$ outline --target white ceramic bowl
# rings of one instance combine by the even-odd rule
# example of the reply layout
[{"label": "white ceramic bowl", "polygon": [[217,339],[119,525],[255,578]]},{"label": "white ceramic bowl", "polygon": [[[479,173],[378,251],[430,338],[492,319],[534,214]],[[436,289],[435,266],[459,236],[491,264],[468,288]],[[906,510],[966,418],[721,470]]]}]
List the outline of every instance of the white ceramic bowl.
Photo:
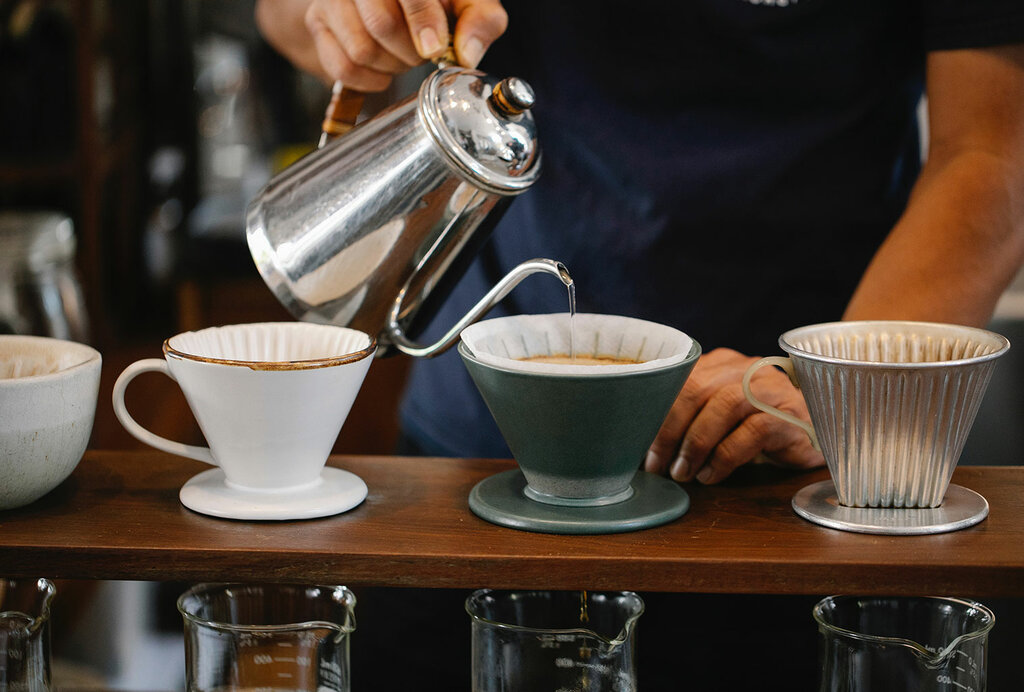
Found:
[{"label": "white ceramic bowl", "polygon": [[0,509],[12,509],[31,503],[53,489],[69,476],[82,458],[91,434],[96,407],[101,367],[101,354],[85,344],[45,337],[0,335]]}]

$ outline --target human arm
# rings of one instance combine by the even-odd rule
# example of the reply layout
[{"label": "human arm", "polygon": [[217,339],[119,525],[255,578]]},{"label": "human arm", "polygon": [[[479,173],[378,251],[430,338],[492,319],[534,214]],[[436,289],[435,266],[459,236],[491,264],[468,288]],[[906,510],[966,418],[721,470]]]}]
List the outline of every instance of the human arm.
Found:
[{"label": "human arm", "polygon": [[[476,66],[492,42],[503,33],[507,25],[507,16],[499,0],[258,0],[255,17],[261,33],[271,45],[298,67],[328,82],[341,81],[348,88],[366,92],[384,91],[392,78],[425,60],[442,56],[451,41],[460,65]],[[454,40],[450,36],[450,17],[454,17]]]},{"label": "human arm", "polygon": [[995,305],[1024,260],[1024,46],[935,52],[929,55],[927,68],[930,139],[928,157],[904,214],[872,260],[844,314],[844,319],[913,319],[985,326]]},{"label": "human arm", "polygon": [[[871,262],[845,312],[844,319],[907,319],[985,325],[998,299],[1024,260],[1024,46],[934,52],[928,56],[929,154],[906,209]],[[666,473],[681,481],[719,482],[739,466],[754,459],[767,459],[781,465],[804,468],[824,463],[801,430],[753,409],[741,392],[741,377],[754,358],[719,348],[701,358],[664,423],[644,466],[649,472]],[[757,397],[805,420],[810,420],[801,395],[782,373],[764,367],[752,382]]]}]

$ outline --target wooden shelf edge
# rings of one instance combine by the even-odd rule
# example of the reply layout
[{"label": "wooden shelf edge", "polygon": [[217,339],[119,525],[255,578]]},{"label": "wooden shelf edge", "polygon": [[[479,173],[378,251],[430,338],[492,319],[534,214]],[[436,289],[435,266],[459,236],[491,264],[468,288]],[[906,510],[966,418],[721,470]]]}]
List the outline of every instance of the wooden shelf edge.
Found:
[{"label": "wooden shelf edge", "polygon": [[478,481],[515,466],[512,461],[354,456],[333,457],[330,463],[361,475],[372,490],[363,504],[347,513],[322,519],[285,522],[251,522],[217,519],[194,513],[179,505],[178,488],[206,466],[157,452],[90,452],[69,480],[49,496],[24,509],[0,513],[0,559],[5,576],[170,581],[324,582],[383,587],[597,589],[707,593],[810,595],[845,593],[905,595],[925,593],[977,597],[1024,597],[1024,468],[976,467],[958,470],[954,479],[989,496],[993,514],[978,526],[945,535],[899,537],[852,534],[815,526],[795,516],[788,502],[797,489],[822,477],[823,471],[803,474],[746,475],[730,485],[710,487],[690,486],[692,510],[671,524],[636,532],[593,536],[563,536],[525,532],[489,524],[469,512],[467,497]]}]

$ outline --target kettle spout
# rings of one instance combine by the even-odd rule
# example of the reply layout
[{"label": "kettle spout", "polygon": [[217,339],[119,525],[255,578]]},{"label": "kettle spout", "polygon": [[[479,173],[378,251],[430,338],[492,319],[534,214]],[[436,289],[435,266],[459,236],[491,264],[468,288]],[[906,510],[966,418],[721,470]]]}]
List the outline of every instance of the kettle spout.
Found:
[{"label": "kettle spout", "polygon": [[521,280],[534,273],[548,273],[557,277],[567,287],[573,285],[573,280],[565,265],[558,261],[542,258],[537,258],[521,263],[514,268],[489,292],[488,297],[496,289],[508,283],[507,287],[494,302],[498,302],[508,294]]},{"label": "kettle spout", "polygon": [[507,274],[436,343],[426,346],[417,345],[406,337],[402,328],[398,323],[398,316],[401,312],[404,290],[398,297],[390,312],[387,332],[392,342],[399,351],[415,357],[431,357],[441,354],[453,345],[460,336],[461,331],[481,318],[515,288],[526,277],[536,273],[547,273],[555,276],[567,287],[573,286],[573,281],[565,265],[560,262],[543,258],[537,258],[520,263]]},{"label": "kettle spout", "polygon": [[555,262],[556,267],[555,267],[559,277],[565,286],[569,287],[574,285],[573,280],[564,264],[560,262]]}]

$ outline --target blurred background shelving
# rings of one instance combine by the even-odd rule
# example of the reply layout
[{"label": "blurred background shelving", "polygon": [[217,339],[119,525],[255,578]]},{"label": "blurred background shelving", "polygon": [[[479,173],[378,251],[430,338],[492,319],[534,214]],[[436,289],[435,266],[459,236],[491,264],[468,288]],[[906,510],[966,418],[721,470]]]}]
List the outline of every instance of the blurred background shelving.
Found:
[{"label": "blurred background shelving", "polygon": [[[157,356],[163,339],[180,331],[219,324],[292,319],[263,285],[249,255],[244,236],[245,206],[272,174],[314,148],[329,88],[296,70],[260,39],[253,22],[253,0],[4,0],[0,5],[0,93],[6,94],[0,113],[0,211],[43,210],[64,214],[72,220],[77,244],[75,265],[85,299],[90,329],[88,338],[105,356],[101,401],[107,401],[115,374],[138,357]],[[385,453],[392,451],[397,428],[395,406],[408,364],[401,357],[378,361],[338,445],[338,451]],[[132,396],[139,419],[161,433],[187,442],[202,439],[174,384],[147,377],[145,397]],[[122,430],[107,407],[99,407],[92,447],[129,448],[139,445]],[[402,85],[367,102],[368,114],[401,94]]]},{"label": "blurred background shelving", "polygon": [[[295,70],[259,37],[253,21],[254,0],[0,0],[0,214],[45,211],[69,218],[77,245],[73,264],[86,306],[89,342],[105,357],[91,449],[143,448],[117,422],[109,404],[114,378],[134,359],[159,356],[162,340],[176,332],[220,324],[292,319],[267,289],[251,261],[245,240],[244,217],[247,202],[273,173],[314,148],[330,88]],[[55,681],[59,687],[145,690],[178,689],[184,684],[181,622],[173,601],[188,585],[178,583],[61,581],[54,616]],[[393,452],[397,428],[397,402],[408,364],[402,357],[376,361],[334,451],[380,454]],[[202,435],[176,385],[165,377],[144,377],[129,390],[128,403],[137,419],[156,433],[201,445]],[[365,113],[370,114],[404,93],[401,82],[389,92],[367,100]],[[2,275],[6,266],[0,261],[0,282],[25,279]],[[0,333],[12,330],[0,318]]]}]

